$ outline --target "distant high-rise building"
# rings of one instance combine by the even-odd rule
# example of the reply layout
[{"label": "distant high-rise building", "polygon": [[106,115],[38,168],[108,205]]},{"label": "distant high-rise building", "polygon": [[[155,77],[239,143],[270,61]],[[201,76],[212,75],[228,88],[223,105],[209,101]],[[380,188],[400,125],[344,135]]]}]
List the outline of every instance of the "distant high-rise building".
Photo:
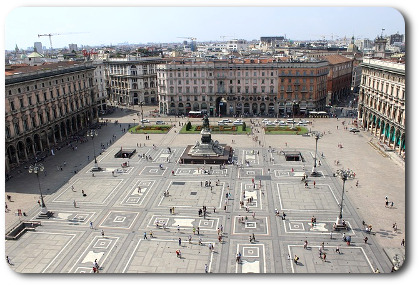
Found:
[{"label": "distant high-rise building", "polygon": [[400,34],[397,31],[397,33],[390,36],[390,44],[392,45],[397,42],[398,42],[402,43],[404,40],[404,35]]},{"label": "distant high-rise building", "polygon": [[40,42],[35,42],[34,44],[34,48],[35,52],[40,53],[38,54],[43,54],[43,52],[42,43]]},{"label": "distant high-rise building", "polygon": [[69,44],[69,49],[71,53],[73,51],[77,52],[78,50],[77,44]]}]

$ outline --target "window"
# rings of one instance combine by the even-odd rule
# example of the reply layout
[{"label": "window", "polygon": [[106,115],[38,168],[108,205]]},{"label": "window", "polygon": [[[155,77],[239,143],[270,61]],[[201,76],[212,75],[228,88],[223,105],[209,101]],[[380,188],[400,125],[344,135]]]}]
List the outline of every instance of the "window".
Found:
[{"label": "window", "polygon": [[10,108],[13,112],[15,109],[14,102],[12,101],[10,101]]},{"label": "window", "polygon": [[19,98],[20,103],[20,107],[23,108],[24,107],[24,103],[23,98]]},{"label": "window", "polygon": [[29,130],[28,123],[27,119],[24,119],[23,124],[24,131],[28,131]]},{"label": "window", "polygon": [[17,123],[14,124],[15,134],[18,135],[20,134],[20,131],[19,124]]}]

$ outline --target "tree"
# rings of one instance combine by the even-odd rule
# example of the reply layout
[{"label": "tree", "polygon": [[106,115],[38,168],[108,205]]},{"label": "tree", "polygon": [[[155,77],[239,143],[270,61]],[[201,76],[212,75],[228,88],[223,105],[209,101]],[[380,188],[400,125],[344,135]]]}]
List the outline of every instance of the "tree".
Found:
[{"label": "tree", "polygon": [[242,126],[243,131],[246,131],[246,123],[244,122],[243,121]]},{"label": "tree", "polygon": [[192,126],[191,122],[189,120],[188,123],[186,125],[186,131],[187,131],[191,130]]}]

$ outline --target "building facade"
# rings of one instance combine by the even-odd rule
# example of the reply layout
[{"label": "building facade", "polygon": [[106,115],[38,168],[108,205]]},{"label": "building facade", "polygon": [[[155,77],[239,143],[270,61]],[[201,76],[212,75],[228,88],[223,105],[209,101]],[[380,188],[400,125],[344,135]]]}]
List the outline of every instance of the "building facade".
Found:
[{"label": "building facade", "polygon": [[353,68],[353,60],[344,56],[335,54],[337,55],[332,55],[324,56],[324,59],[329,62],[329,69],[327,87],[328,95],[327,104],[332,105],[338,104],[343,98],[351,93],[351,89]]},{"label": "building facade", "polygon": [[15,167],[34,158],[42,156],[49,152],[71,136],[97,122],[97,89],[94,83],[94,67],[89,63],[61,62],[60,63],[37,66],[6,67],[5,86],[5,126],[6,132],[5,145],[6,157],[5,155],[6,174]]},{"label": "building facade", "polygon": [[137,105],[142,102],[146,105],[158,105],[156,78],[156,65],[161,62],[161,58],[145,58],[129,56],[129,57],[123,59],[111,58],[104,61],[108,81],[107,84],[107,93],[110,101],[115,104],[128,105]]},{"label": "building facade", "polygon": [[385,144],[395,150],[404,157],[405,155],[405,64],[383,60],[365,58],[361,64],[362,70],[362,78],[359,95],[358,114],[359,121],[364,129],[368,130]]},{"label": "building facade", "polygon": [[299,106],[297,110],[321,110],[325,107],[326,87],[326,77],[328,73],[328,65],[327,61],[313,62],[279,62],[272,59],[246,59],[246,60],[178,61],[157,65],[157,71],[159,106],[160,113],[165,114],[177,115],[182,114],[186,115],[191,111],[202,111],[207,113],[211,116],[226,115],[242,115],[246,116],[255,115],[269,115],[273,116],[291,114],[293,101]]}]

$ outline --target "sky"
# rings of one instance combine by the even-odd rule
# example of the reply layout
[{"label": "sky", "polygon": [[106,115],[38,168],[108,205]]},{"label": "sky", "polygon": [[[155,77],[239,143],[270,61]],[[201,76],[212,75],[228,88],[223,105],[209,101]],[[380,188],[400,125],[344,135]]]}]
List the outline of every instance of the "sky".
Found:
[{"label": "sky", "polygon": [[49,37],[38,37],[38,34],[60,34],[52,36],[52,48],[62,48],[71,43],[80,45],[107,45],[127,42],[133,44],[153,42],[161,43],[185,41],[181,37],[194,37],[199,41],[220,41],[224,35],[225,39],[236,38],[249,40],[258,39],[262,36],[285,36],[293,40],[327,39],[344,37],[367,38],[373,39],[384,30],[384,35],[398,33],[405,34],[405,24],[403,16],[397,9],[384,7],[242,7],[102,7],[43,7],[16,7],[9,12],[4,20],[5,30],[5,49],[12,50],[16,45],[20,48],[32,47],[34,42],[41,41],[44,47],[50,48]]}]

